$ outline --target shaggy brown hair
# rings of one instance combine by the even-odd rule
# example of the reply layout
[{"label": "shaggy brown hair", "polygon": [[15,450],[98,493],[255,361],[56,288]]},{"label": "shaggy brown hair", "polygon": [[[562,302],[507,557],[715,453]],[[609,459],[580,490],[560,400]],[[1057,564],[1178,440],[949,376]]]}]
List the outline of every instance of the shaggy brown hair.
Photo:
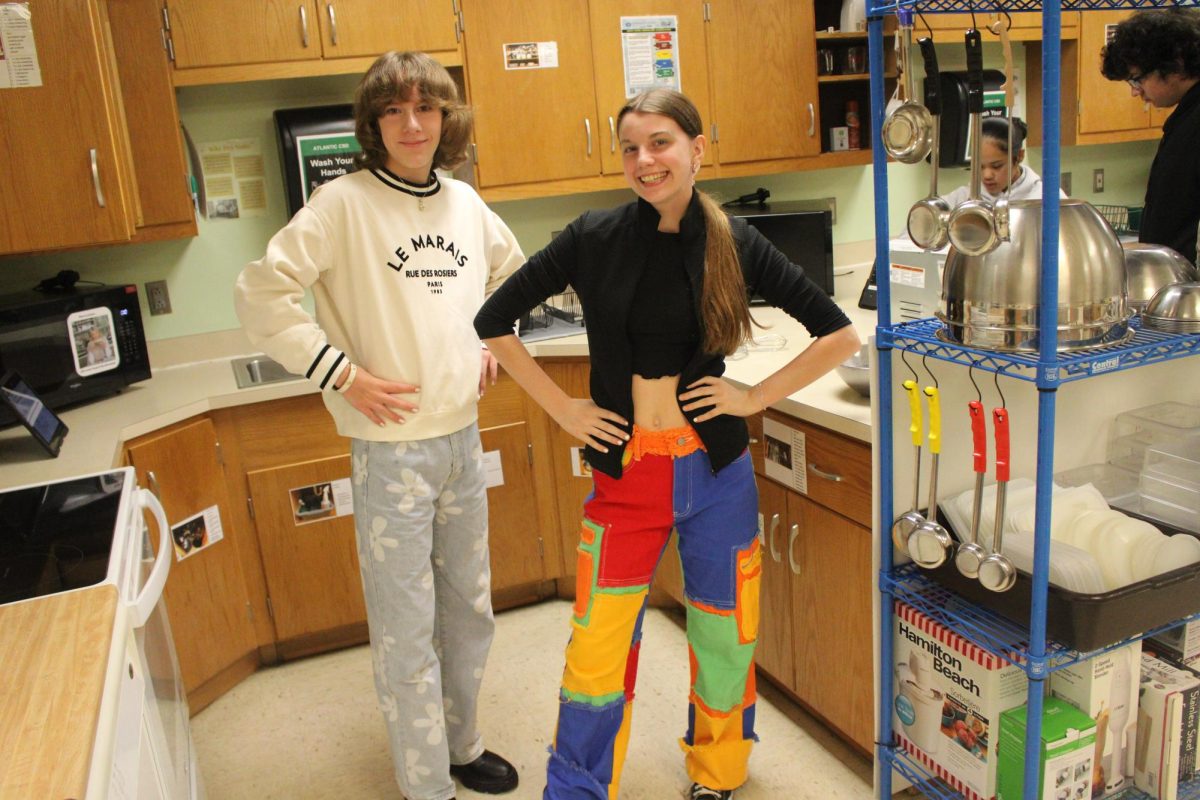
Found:
[{"label": "shaggy brown hair", "polygon": [[469,107],[461,102],[457,86],[445,68],[434,59],[424,53],[390,51],[380,56],[365,73],[356,90],[354,101],[355,135],[362,149],[355,157],[355,163],[359,168],[376,169],[386,165],[388,154],[380,133],[378,121],[388,104],[405,99],[415,88],[421,98],[440,108],[443,117],[440,141],[435,153],[433,167],[449,170],[465,161],[472,128],[472,115]]},{"label": "shaggy brown hair", "polygon": [[[703,346],[706,352],[730,355],[751,336],[752,320],[749,309],[747,292],[736,246],[728,218],[717,202],[705,193],[695,188],[704,213],[706,231],[704,276],[701,301],[701,313],[704,336]],[[689,138],[694,139],[703,132],[700,115],[694,104],[684,94],[668,89],[652,89],[635,96],[619,112],[617,124],[629,113],[636,112],[662,115],[675,121]]]}]

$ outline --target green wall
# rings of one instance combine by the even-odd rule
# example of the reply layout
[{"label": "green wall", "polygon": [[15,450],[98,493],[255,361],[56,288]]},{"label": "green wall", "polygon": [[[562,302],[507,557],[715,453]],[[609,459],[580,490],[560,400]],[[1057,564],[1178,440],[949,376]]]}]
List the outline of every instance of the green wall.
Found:
[{"label": "green wall", "polygon": [[[266,163],[270,207],[264,217],[219,221],[199,220],[199,236],[191,240],[110,247],[47,255],[0,258],[0,292],[29,287],[62,269],[76,269],[83,278],[111,283],[167,280],[173,313],[146,319],[148,339],[156,340],[237,328],[230,298],[232,284],[245,263],[261,255],[270,236],[287,221],[272,112],[279,108],[349,102],[357,76],[338,77],[185,88],[178,91],[181,119],[196,143],[254,136],[261,140]],[[722,201],[766,186],[775,200],[835,197],[837,208],[834,241],[839,244],[873,239],[872,172],[865,166],[703,182],[701,186]],[[1063,170],[1074,173],[1075,195],[1094,202],[1140,205],[1155,142],[1063,150]],[[546,245],[551,231],[558,230],[585,209],[625,203],[633,194],[623,190],[582,195],[497,203],[492,206],[510,226],[527,253]],[[893,234],[902,231],[908,207],[928,191],[927,167],[891,163],[888,169],[890,193],[890,222]],[[1106,169],[1106,193],[1093,197],[1089,192],[1093,167]],[[966,182],[966,170],[944,170],[940,178],[943,191]],[[1030,164],[1040,171],[1040,153],[1031,150]]]}]

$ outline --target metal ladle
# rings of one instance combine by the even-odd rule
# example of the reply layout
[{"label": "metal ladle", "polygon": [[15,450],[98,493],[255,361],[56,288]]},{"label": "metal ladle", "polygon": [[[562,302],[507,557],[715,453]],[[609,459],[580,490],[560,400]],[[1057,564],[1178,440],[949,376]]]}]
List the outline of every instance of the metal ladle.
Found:
[{"label": "metal ladle", "polygon": [[999,18],[989,25],[989,30],[998,35],[1001,41],[1004,58],[1005,85],[1004,83],[1007,129],[1008,178],[1003,196],[998,199],[993,208],[993,225],[998,241],[1008,241],[1010,237],[1009,206],[1014,177],[1012,173],[1013,150],[1013,116],[1015,109],[1015,83],[1012,50],[1008,26]]},{"label": "metal ladle", "polygon": [[901,40],[899,56],[901,73],[898,94],[901,103],[885,119],[881,128],[881,137],[885,150],[890,156],[903,163],[916,163],[924,159],[930,151],[932,134],[934,127],[930,112],[921,104],[914,101],[913,96],[915,92],[911,66],[912,28],[912,11],[903,8],[900,13],[898,30]]},{"label": "metal ladle", "polygon": [[908,551],[910,556],[919,566],[931,569],[938,567],[945,562],[952,538],[948,531],[936,521],[937,511],[938,466],[940,453],[941,423],[939,392],[937,386],[926,386],[923,391],[929,402],[929,448],[931,456],[930,481],[928,508],[924,521],[913,530],[908,539]]},{"label": "metal ladle", "polygon": [[913,379],[907,379],[902,384],[909,395],[911,418],[909,428],[915,450],[913,492],[913,496],[911,508],[895,519],[891,529],[893,544],[896,550],[905,555],[909,555],[908,548],[909,536],[916,527],[924,521],[924,517],[918,512],[919,502],[919,486],[921,459],[921,447],[923,439],[922,419],[917,382]]},{"label": "metal ladle", "polygon": [[1006,490],[1009,477],[1009,433],[1007,409],[1003,407],[993,408],[993,415],[996,443],[996,517],[993,540],[993,550],[980,565],[978,574],[981,585],[992,591],[999,592],[1007,591],[1015,584],[1017,576],[1016,570],[1009,558],[1002,554],[1002,541],[1006,500]]},{"label": "metal ladle", "polygon": [[970,112],[971,172],[968,198],[952,211],[948,221],[948,233],[951,244],[960,252],[969,256],[982,256],[992,251],[1000,243],[996,232],[992,204],[981,196],[981,150],[983,99],[981,38],[978,30],[970,29],[965,34],[966,51],[968,108]]},{"label": "metal ladle", "polygon": [[938,193],[938,174],[940,158],[940,120],[941,108],[940,79],[935,48],[932,39],[924,37],[918,41],[924,58],[926,74],[924,98],[925,105],[933,120],[931,140],[931,171],[929,196],[914,204],[908,213],[907,230],[913,242],[924,250],[938,250],[945,246],[948,240],[947,222],[951,211],[949,204]]},{"label": "metal ladle", "polygon": [[978,578],[980,565],[987,556],[987,551],[977,542],[981,519],[983,485],[986,472],[986,424],[982,402],[977,400],[969,402],[973,445],[973,467],[976,475],[973,502],[972,520],[968,541],[960,544],[955,557],[955,563],[960,573],[969,578]]}]

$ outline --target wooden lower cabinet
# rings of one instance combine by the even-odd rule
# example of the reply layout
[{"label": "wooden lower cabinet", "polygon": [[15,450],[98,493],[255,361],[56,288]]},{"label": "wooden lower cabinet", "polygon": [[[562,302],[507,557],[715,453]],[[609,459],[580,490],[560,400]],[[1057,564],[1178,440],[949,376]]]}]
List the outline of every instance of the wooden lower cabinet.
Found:
[{"label": "wooden lower cabinet", "polygon": [[139,485],[157,490],[171,527],[214,508],[221,521],[223,538],[173,561],[165,590],[166,605],[180,663],[182,678],[192,714],[198,711],[256,669],[258,661],[254,623],[239,551],[252,533],[234,524],[214,425],[208,418],[197,418],[134,440],[126,446],[126,460],[136,469]]},{"label": "wooden lower cabinet", "polygon": [[788,557],[789,525],[788,492],[773,482],[760,478],[758,482],[760,515],[763,534],[762,576],[760,606],[761,610],[758,641],[755,653],[756,664],[778,682],[790,688],[794,686],[793,596],[792,581]]},{"label": "wooden lower cabinet", "polygon": [[481,440],[485,458],[498,456],[503,482],[488,489],[489,522],[489,542],[491,561],[491,579],[493,592],[502,591],[516,586],[542,581],[546,576],[543,560],[543,542],[537,516],[532,461],[532,446],[527,423],[521,422],[481,430]]},{"label": "wooden lower cabinet", "polygon": [[360,575],[353,514],[337,516],[335,507],[324,516],[299,517],[293,490],[350,479],[350,455],[344,455],[253,471],[247,475],[265,578],[281,657],[290,658],[340,645],[366,641],[366,613]]},{"label": "wooden lower cabinet", "polygon": [[788,498],[790,519],[799,532],[791,541],[794,572],[792,576],[795,673],[795,694],[809,707],[867,754],[873,751],[874,733],[871,584],[871,531],[795,493]]}]

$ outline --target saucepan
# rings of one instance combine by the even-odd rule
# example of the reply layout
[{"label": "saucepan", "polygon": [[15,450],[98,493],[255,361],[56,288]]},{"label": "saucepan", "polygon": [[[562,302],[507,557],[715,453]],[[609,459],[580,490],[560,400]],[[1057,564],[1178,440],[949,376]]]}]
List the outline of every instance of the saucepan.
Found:
[{"label": "saucepan", "polygon": [[[1010,205],[1010,238],[985,255],[968,255],[951,246],[945,263],[942,285],[943,309],[936,314],[948,326],[937,335],[945,339],[986,350],[1035,353],[1038,349],[1042,231],[1042,200],[1013,200]],[[1111,227],[1091,204],[1077,199],[1062,199],[1059,213],[1057,351],[1070,351],[1126,341],[1132,334],[1126,302],[1126,274],[1122,249]]]},{"label": "saucepan", "polygon": [[976,256],[983,255],[994,249],[998,242],[995,229],[992,204],[981,197],[981,152],[983,97],[981,37],[978,30],[970,29],[965,36],[967,75],[967,103],[970,114],[971,168],[968,199],[959,204],[951,213],[948,223],[948,237],[954,247],[964,254]]},{"label": "saucepan", "polygon": [[933,121],[931,140],[931,171],[929,196],[917,202],[909,211],[907,229],[910,237],[915,244],[925,250],[938,250],[945,246],[948,240],[947,223],[951,210],[948,203],[938,193],[938,175],[940,155],[940,124],[941,102],[939,82],[940,78],[934,46],[932,39],[925,37],[918,41],[924,58],[926,75],[924,101]]},{"label": "saucepan", "polygon": [[914,101],[913,96],[915,92],[911,66],[912,28],[912,10],[902,10],[900,16],[899,34],[902,39],[899,56],[901,73],[898,94],[901,104],[888,115],[881,128],[881,137],[885,150],[890,156],[903,163],[916,163],[924,159],[930,152],[932,134],[934,127],[929,111],[922,105]]}]

